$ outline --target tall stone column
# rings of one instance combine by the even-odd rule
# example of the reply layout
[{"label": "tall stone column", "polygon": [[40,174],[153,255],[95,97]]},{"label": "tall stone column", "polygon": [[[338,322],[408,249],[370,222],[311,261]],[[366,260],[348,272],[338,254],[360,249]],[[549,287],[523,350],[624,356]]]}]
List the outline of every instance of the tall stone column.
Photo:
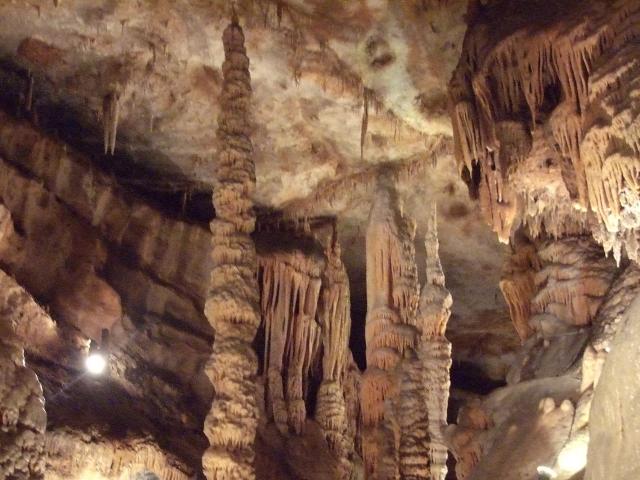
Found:
[{"label": "tall stone column", "polygon": [[406,352],[414,349],[416,337],[415,315],[419,297],[414,241],[415,225],[403,216],[393,186],[382,184],[377,192],[370,215],[366,238],[367,295],[366,340],[367,369],[362,378],[361,391],[361,402],[363,425],[363,450],[366,478],[380,480],[398,477],[398,448],[399,430],[394,417],[394,404],[397,393],[396,369]]},{"label": "tall stone column", "polygon": [[316,419],[320,425],[331,449],[340,460],[340,479],[352,478],[353,471],[354,439],[349,434],[347,408],[345,397],[344,381],[350,359],[349,336],[351,327],[349,281],[345,267],[341,259],[341,249],[335,240],[326,252],[328,263],[323,276],[323,287],[320,298],[319,317],[322,327],[322,341],[324,352],[322,363],[323,377],[318,393],[316,408]]},{"label": "tall stone column", "polygon": [[400,469],[400,478],[404,480],[444,480],[446,474],[447,449],[444,438],[450,385],[451,345],[445,336],[445,332],[453,299],[445,286],[445,280],[439,257],[439,246],[437,229],[436,206],[432,204],[425,238],[426,260],[426,283],[422,290],[417,316],[417,338],[415,351],[405,357],[399,369],[399,391],[396,416],[400,429],[399,460]]},{"label": "tall stone column", "polygon": [[213,266],[205,313],[215,332],[213,353],[205,369],[215,389],[215,399],[203,427],[211,445],[203,457],[204,472],[209,480],[249,480],[255,478],[254,465],[254,446],[258,414],[256,398],[257,357],[251,345],[260,322],[259,293],[256,276],[257,265],[255,247],[251,234],[256,226],[251,195],[255,187],[255,168],[252,156],[253,151],[250,135],[249,113],[251,92],[249,62],[245,49],[243,32],[235,17],[223,33],[225,57],[223,65],[223,84],[220,100],[221,112],[218,121],[218,135],[220,149],[216,162],[216,182],[212,196],[217,217],[211,222]]}]

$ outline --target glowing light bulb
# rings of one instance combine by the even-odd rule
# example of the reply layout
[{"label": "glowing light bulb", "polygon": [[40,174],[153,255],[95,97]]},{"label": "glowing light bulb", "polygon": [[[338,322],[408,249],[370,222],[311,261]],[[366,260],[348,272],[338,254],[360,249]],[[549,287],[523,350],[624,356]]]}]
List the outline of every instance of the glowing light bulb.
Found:
[{"label": "glowing light bulb", "polygon": [[573,474],[581,470],[586,466],[588,445],[586,441],[573,441],[559,453],[557,464],[563,472],[564,471]]},{"label": "glowing light bulb", "polygon": [[97,352],[93,352],[86,358],[85,363],[85,367],[88,372],[92,375],[101,375],[105,371],[107,364],[106,358],[101,354]]},{"label": "glowing light bulb", "polygon": [[537,468],[537,472],[540,479],[544,479],[544,480],[557,478],[557,473],[551,468],[547,466],[538,466]]}]

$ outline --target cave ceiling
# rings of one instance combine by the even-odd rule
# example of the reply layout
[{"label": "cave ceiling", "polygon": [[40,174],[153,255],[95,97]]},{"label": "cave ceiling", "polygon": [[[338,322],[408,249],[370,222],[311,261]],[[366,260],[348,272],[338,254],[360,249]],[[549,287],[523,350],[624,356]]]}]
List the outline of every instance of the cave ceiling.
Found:
[{"label": "cave ceiling", "polygon": [[[449,331],[457,358],[478,362],[492,376],[501,377],[501,357],[517,343],[498,284],[501,266],[506,251],[483,221],[459,176],[452,154],[452,129],[447,107],[447,85],[460,54],[465,28],[466,0],[376,1],[240,1],[235,5],[245,32],[252,82],[252,121],[257,183],[254,198],[267,223],[275,216],[302,221],[307,218],[335,216],[352,287],[355,323],[364,321],[364,233],[375,183],[382,175],[395,178],[407,212],[417,223],[416,243],[422,243],[429,200],[438,201],[441,257],[454,302]],[[0,95],[4,108],[16,117],[28,117],[44,130],[87,155],[128,190],[144,195],[190,221],[204,222],[212,215],[209,194],[215,175],[212,161],[219,148],[216,133],[224,54],[220,37],[231,14],[229,2],[193,0],[17,0],[0,2],[0,79],[5,87]],[[106,153],[105,134],[113,120],[107,105],[115,97],[119,108],[114,153]],[[24,108],[28,96],[32,102],[30,113]],[[418,248],[418,264],[423,263],[422,248]]]}]

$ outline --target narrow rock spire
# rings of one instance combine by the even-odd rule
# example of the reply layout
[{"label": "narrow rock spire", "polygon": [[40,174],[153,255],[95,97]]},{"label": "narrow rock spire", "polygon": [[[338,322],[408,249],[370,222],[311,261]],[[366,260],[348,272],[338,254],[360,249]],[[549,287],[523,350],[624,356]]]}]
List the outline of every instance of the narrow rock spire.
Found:
[{"label": "narrow rock spire", "polygon": [[255,165],[252,157],[253,149],[250,137],[249,114],[251,92],[249,62],[244,45],[244,34],[235,17],[223,33],[225,60],[222,67],[223,83],[220,99],[221,111],[218,121],[218,135],[220,150],[215,160],[216,178],[213,195],[216,218],[211,222],[213,266],[205,313],[215,332],[212,356],[204,368],[216,391],[212,407],[205,421],[204,430],[210,445],[203,457],[203,469],[208,480],[254,479],[254,446],[258,417],[256,393],[257,357],[252,345],[260,320],[256,251],[251,235],[255,228],[255,215],[251,196],[255,186]]}]

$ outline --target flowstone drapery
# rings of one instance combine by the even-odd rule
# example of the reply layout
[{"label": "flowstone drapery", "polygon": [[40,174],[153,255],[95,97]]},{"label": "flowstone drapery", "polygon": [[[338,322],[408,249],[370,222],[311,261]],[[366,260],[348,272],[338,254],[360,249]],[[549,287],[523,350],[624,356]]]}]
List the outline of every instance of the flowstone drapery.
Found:
[{"label": "flowstone drapery", "polygon": [[285,435],[290,431],[297,434],[302,433],[307,414],[304,398],[308,385],[310,370],[319,348],[321,340],[320,326],[316,318],[321,286],[321,275],[325,265],[324,258],[316,253],[299,248],[275,250],[259,257],[259,277],[262,289],[261,304],[265,327],[265,340],[264,369],[266,373],[267,408],[280,432]]}]

